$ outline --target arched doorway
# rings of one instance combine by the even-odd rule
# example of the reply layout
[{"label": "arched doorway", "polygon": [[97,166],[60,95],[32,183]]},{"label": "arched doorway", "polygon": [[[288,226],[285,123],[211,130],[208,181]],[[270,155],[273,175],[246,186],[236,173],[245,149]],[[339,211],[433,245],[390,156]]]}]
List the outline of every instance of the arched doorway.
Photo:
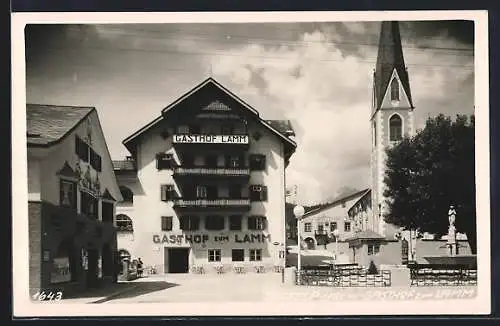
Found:
[{"label": "arched doorway", "polygon": [[75,256],[74,249],[73,239],[68,237],[64,239],[60,242],[56,251],[53,256],[52,260],[51,277],[51,283],[58,283],[74,281],[76,278],[75,266],[76,262]]},{"label": "arched doorway", "polygon": [[315,242],[313,238],[311,238],[309,237],[304,240],[305,244],[306,242],[307,249],[311,250],[315,249]]},{"label": "arched doorway", "polygon": [[126,250],[124,249],[120,249],[118,252],[118,256],[120,261],[119,266],[118,274],[123,274],[124,272],[123,268],[124,268],[123,260],[129,260],[130,262],[131,257],[130,253]]}]

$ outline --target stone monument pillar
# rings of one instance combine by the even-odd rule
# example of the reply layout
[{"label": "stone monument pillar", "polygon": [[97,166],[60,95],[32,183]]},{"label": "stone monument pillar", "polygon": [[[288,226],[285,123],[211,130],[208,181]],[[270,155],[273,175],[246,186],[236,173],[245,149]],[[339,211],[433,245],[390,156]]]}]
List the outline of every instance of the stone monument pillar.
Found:
[{"label": "stone monument pillar", "polygon": [[450,205],[449,211],[448,214],[449,221],[448,238],[447,243],[450,250],[450,256],[455,256],[457,252],[456,228],[455,226],[456,212],[453,205]]}]

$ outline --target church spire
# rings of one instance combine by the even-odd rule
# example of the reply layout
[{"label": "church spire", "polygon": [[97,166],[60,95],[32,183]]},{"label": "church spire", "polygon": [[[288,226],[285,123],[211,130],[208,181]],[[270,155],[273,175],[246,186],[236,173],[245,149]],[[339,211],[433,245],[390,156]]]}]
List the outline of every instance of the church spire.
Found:
[{"label": "church spire", "polygon": [[394,21],[384,21],[381,25],[378,54],[374,76],[375,105],[374,110],[380,109],[387,89],[390,85],[392,75],[394,70],[396,70],[398,76],[402,87],[408,99],[411,108],[413,108],[413,104],[411,94],[408,74],[404,59],[398,22]]}]

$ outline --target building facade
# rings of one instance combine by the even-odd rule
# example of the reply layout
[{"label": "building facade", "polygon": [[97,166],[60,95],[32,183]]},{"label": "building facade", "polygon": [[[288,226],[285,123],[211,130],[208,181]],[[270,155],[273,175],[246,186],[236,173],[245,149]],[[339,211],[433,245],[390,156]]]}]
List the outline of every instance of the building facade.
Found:
[{"label": "building facade", "polygon": [[[322,204],[312,208],[308,208],[299,224],[302,240],[309,250],[323,247],[326,248],[329,243],[339,242],[343,242],[361,230],[361,226],[353,216],[349,214],[354,204],[358,202],[360,198],[366,198],[366,194],[370,192],[369,188],[356,192],[347,196],[343,196],[329,203]],[[336,229],[338,233],[337,236],[334,235]]]},{"label": "building facade", "polygon": [[160,117],[127,138],[123,142],[131,154],[125,161],[114,161],[115,169],[124,199],[117,208],[118,245],[123,255],[142,259],[146,267],[152,267],[159,273],[170,273],[248,271],[267,271],[284,267],[285,249],[285,169],[296,147],[293,130],[289,122],[263,120],[255,110],[213,79],[209,78],[162,110]]},{"label": "building facade", "polygon": [[29,233],[29,269],[30,291],[53,288],[64,288],[66,293],[100,285],[104,281],[115,281],[116,233],[114,227],[114,219],[116,202],[122,199],[113,170],[113,166],[95,108],[27,104],[28,191]]}]

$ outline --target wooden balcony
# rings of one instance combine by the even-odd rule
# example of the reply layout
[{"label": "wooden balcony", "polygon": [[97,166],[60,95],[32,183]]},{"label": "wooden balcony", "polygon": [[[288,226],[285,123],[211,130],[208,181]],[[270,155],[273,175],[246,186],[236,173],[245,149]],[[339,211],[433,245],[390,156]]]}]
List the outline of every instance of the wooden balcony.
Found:
[{"label": "wooden balcony", "polygon": [[179,210],[188,211],[246,211],[250,210],[251,204],[249,198],[228,198],[206,199],[184,199],[174,199],[174,208]]}]

